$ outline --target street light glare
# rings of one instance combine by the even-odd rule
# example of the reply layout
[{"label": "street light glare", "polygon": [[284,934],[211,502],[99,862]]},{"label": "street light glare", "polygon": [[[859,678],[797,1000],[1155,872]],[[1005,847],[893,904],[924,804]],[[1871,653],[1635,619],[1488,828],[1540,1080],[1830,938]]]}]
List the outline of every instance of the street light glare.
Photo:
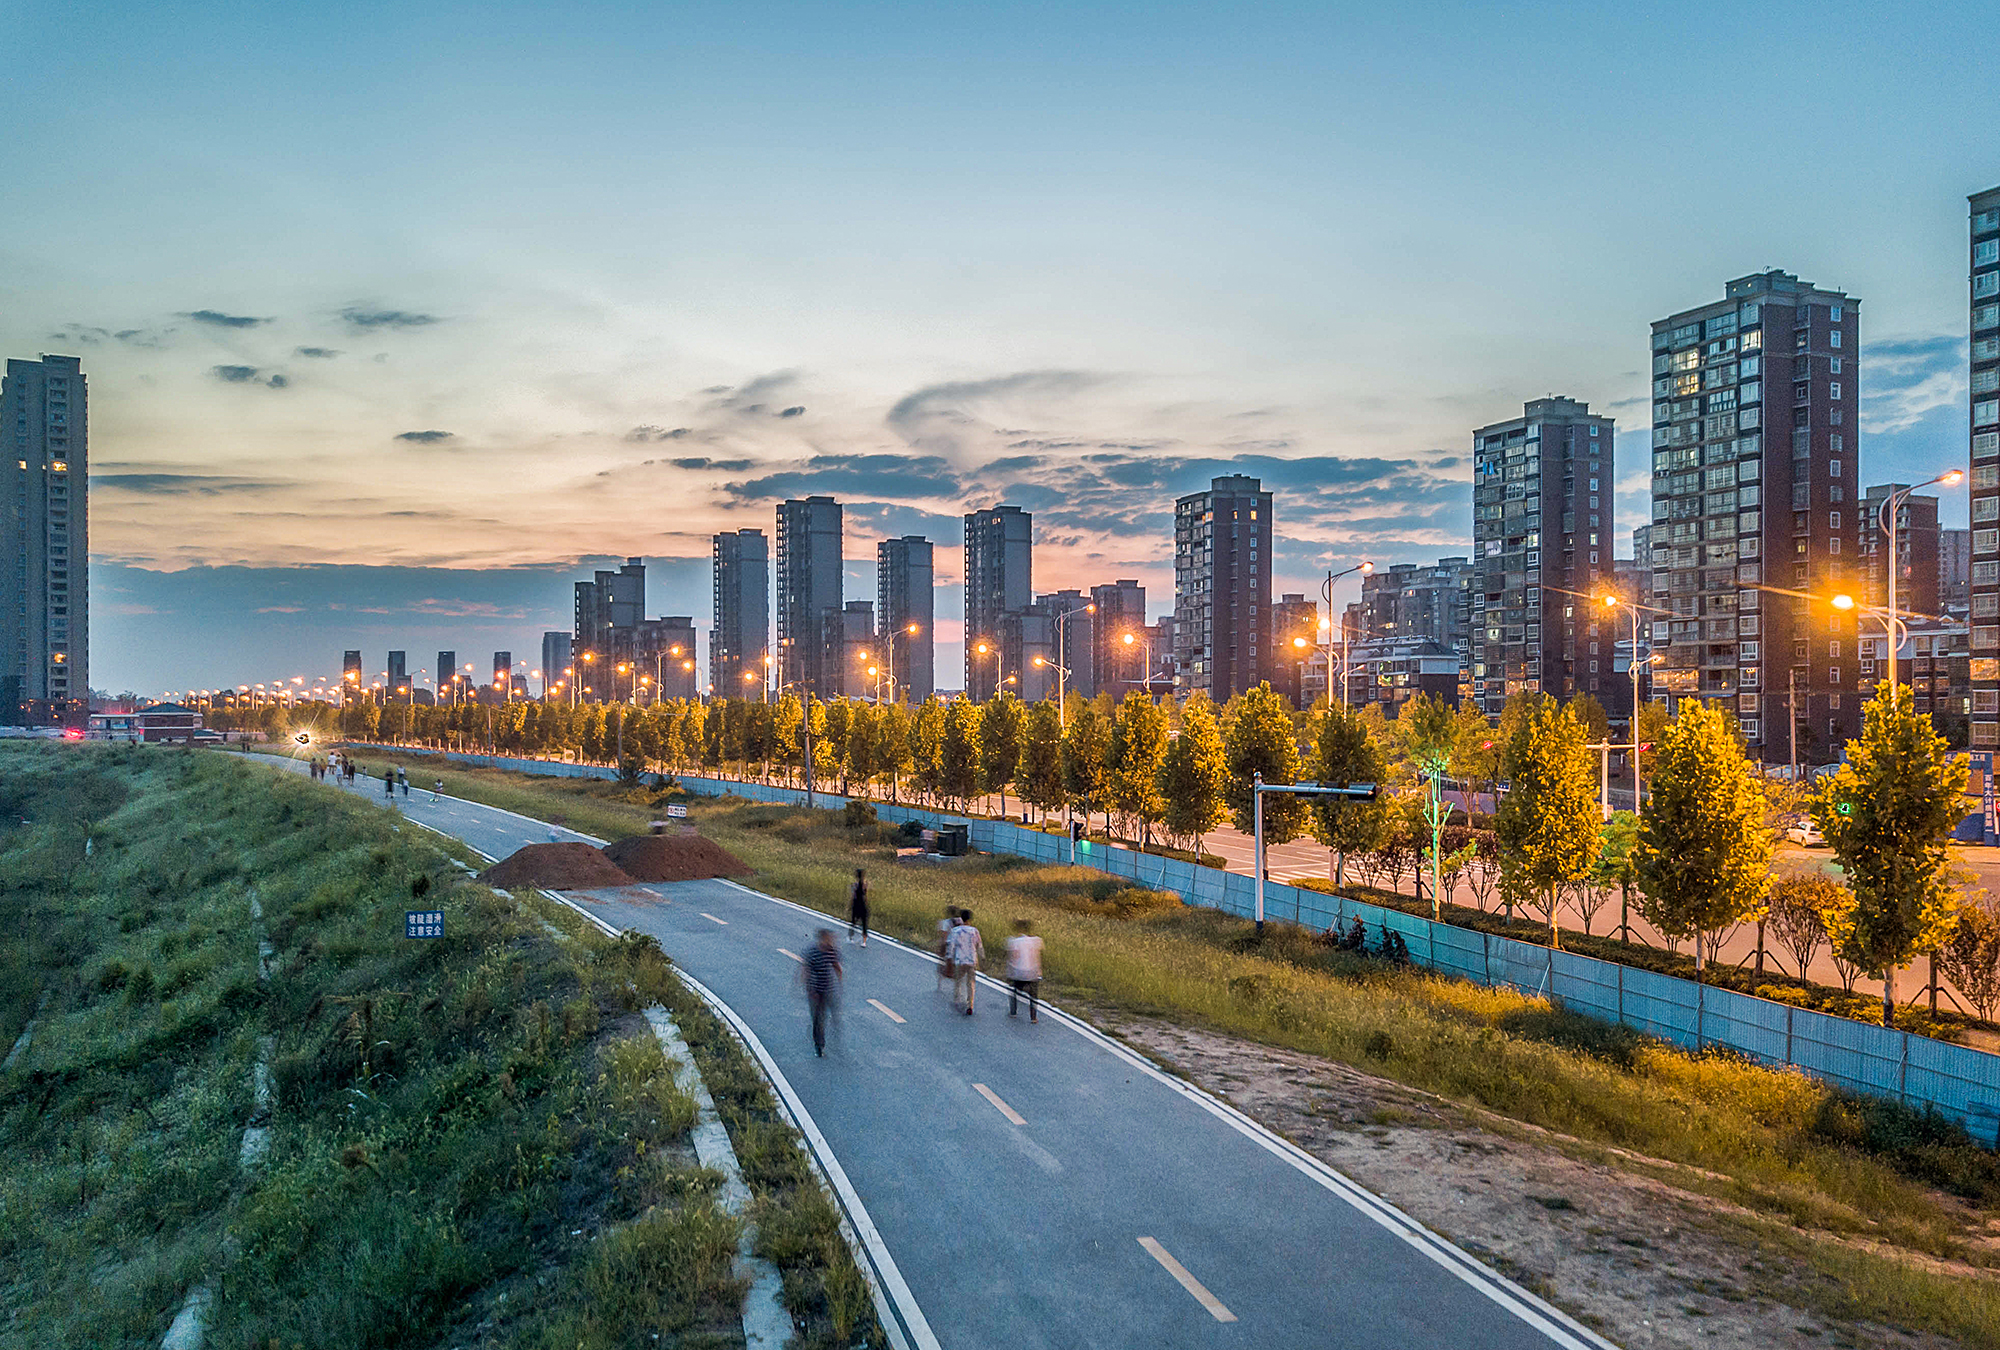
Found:
[{"label": "street light glare", "polygon": [[1838,594],[1831,598],[1830,604],[1835,608],[1844,611],[1854,609],[1855,601],[1851,596],[1844,594]]},{"label": "street light glare", "polygon": [[1375,564],[1371,561],[1363,561],[1359,566],[1361,571],[1364,573],[1372,574]]}]

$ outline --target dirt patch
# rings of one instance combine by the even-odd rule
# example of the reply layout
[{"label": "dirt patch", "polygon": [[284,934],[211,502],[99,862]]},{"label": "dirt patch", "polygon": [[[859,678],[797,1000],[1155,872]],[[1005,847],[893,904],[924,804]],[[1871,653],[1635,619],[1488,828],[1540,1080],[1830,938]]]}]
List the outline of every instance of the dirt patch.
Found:
[{"label": "dirt patch", "polygon": [[631,837],[614,842],[603,850],[604,855],[628,877],[644,882],[673,882],[748,875],[755,870],[714,841],[698,835],[650,835]]},{"label": "dirt patch", "polygon": [[1326,1060],[1101,1009],[1092,1016],[1100,1026],[1291,1140],[1492,1266],[1626,1347],[1865,1347],[1942,1350],[1958,1343],[1938,1336],[1828,1318],[1786,1292],[1826,1281],[1789,1249],[1759,1239],[1746,1211],[1660,1178],[1698,1170],[1659,1160],[1623,1155],[1652,1176],[1570,1156],[1552,1136]]},{"label": "dirt patch", "polygon": [[634,878],[622,870],[599,849],[580,842],[556,842],[526,845],[506,859],[479,874],[479,881],[504,889],[538,887],[556,890],[600,889],[634,884]]}]

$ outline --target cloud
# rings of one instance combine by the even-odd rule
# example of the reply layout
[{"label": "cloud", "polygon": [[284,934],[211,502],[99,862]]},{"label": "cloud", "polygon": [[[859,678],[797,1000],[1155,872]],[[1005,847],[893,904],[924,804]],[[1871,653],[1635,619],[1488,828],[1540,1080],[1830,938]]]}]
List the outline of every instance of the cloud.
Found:
[{"label": "cloud", "polygon": [[669,430],[655,425],[643,425],[632,428],[624,437],[627,442],[646,443],[684,438],[692,434],[691,429],[686,427],[678,427]]},{"label": "cloud", "polygon": [[399,441],[427,445],[437,444],[455,439],[454,433],[438,430],[424,430],[420,431],[407,431],[396,435],[394,439]]},{"label": "cloud", "polygon": [[200,324],[233,329],[245,329],[259,326],[272,322],[269,318],[233,315],[210,309],[202,309],[190,312],[183,312],[178,316]]},{"label": "cloud", "polygon": [[1065,369],[1021,372],[979,380],[941,382],[917,389],[895,402],[884,421],[912,446],[953,454],[967,450],[958,429],[982,425],[974,411],[975,405],[1027,399],[1065,398],[1103,384],[1105,376]]},{"label": "cloud", "polygon": [[1869,377],[1863,393],[1862,430],[1872,434],[1893,433],[1911,428],[1939,409],[1959,409],[1966,391],[1967,345],[1962,337],[1941,334],[1925,337],[1879,341],[1867,344],[1862,358]]},{"label": "cloud", "polygon": [[294,354],[299,357],[315,359],[332,359],[338,357],[341,353],[336,349],[313,346],[302,346],[295,348]]},{"label": "cloud", "polygon": [[92,489],[108,489],[144,495],[174,496],[179,495],[197,495],[212,496],[226,493],[262,491],[285,486],[281,481],[220,475],[161,472],[93,473],[91,480]]},{"label": "cloud", "polygon": [[49,335],[47,340],[53,344],[62,345],[98,345],[111,336],[110,332],[104,328],[77,324],[69,324]]},{"label": "cloud", "polygon": [[356,330],[403,329],[423,327],[443,322],[438,316],[401,310],[383,309],[352,305],[340,310],[340,317]]},{"label": "cloud", "polygon": [[287,388],[289,381],[281,372],[267,374],[259,368],[245,365],[218,365],[211,368],[211,374],[224,382],[236,384],[259,383],[275,389]]},{"label": "cloud", "polygon": [[[751,468],[754,462],[746,459],[728,460],[720,460],[701,457],[685,457],[666,461],[676,468],[689,471],[710,470],[724,472],[743,472]],[[646,464],[654,464],[660,461],[648,460]]]},{"label": "cloud", "polygon": [[791,418],[803,415],[806,411],[805,406],[792,406],[784,409],[776,415],[781,418]]},{"label": "cloud", "polygon": [[916,498],[961,496],[967,489],[946,460],[936,456],[912,456],[896,454],[858,455],[815,455],[794,469],[777,472],[755,480],[726,484],[725,491],[734,497],[757,500],[817,494],[850,495],[906,500]]}]

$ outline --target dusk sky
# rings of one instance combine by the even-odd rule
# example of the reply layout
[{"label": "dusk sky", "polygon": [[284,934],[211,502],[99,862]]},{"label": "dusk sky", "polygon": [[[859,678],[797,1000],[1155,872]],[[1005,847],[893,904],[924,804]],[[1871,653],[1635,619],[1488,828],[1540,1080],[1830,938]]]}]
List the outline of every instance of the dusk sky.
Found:
[{"label": "dusk sky", "polygon": [[875,541],[916,532],[939,540],[939,685],[959,684],[959,515],[1004,500],[1035,513],[1037,590],[1140,577],[1156,614],[1172,609],[1171,499],[1235,470],[1277,491],[1277,590],[1312,591],[1325,567],[1470,553],[1468,431],[1553,391],[1619,418],[1621,557],[1645,514],[1648,322],[1721,296],[1724,280],[1774,266],[1862,298],[1864,482],[1929,475],[1962,459],[1965,440],[1965,194],[2000,183],[1988,4],[1620,6],[495,4],[449,6],[13,5],[0,9],[8,75],[0,90],[0,355],[80,354],[91,386],[93,686],[152,691],[337,671],[341,648],[486,655],[570,625],[569,579],[630,553],[652,564],[649,610],[708,618],[708,535],[771,521],[775,501],[821,491],[845,502],[850,597],[872,598]]}]

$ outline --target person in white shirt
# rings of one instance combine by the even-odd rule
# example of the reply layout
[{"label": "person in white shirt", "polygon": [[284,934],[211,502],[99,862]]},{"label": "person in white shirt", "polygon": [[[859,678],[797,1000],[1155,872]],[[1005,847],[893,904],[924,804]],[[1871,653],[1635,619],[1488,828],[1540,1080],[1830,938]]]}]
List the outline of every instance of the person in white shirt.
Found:
[{"label": "person in white shirt", "polygon": [[950,932],[950,957],[953,964],[954,992],[954,1007],[962,1010],[967,1015],[973,1015],[978,965],[983,955],[983,943],[978,929],[973,926],[971,910],[961,910],[958,924]]},{"label": "person in white shirt", "polygon": [[1030,920],[1020,919],[1015,924],[1016,933],[1006,943],[1007,974],[1010,984],[1009,1017],[1016,1015],[1020,998],[1025,994],[1029,1003],[1031,1023],[1038,1022],[1039,987],[1042,979],[1042,961],[1043,939],[1032,933]]},{"label": "person in white shirt", "polygon": [[944,916],[937,924],[938,983],[940,987],[950,982],[953,977],[950,937],[951,932],[958,922],[958,909],[947,905]]}]

